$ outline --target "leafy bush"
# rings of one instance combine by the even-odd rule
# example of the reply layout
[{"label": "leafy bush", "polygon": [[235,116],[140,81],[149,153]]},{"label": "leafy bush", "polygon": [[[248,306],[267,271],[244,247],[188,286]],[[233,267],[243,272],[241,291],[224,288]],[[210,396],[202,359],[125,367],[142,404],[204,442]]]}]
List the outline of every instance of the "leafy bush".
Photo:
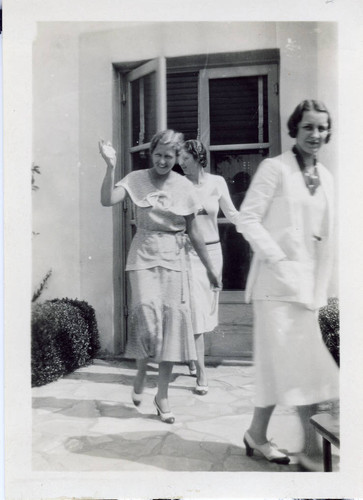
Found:
[{"label": "leafy bush", "polygon": [[62,376],[90,363],[95,356],[100,347],[97,323],[94,309],[86,302],[66,298],[46,301],[33,307],[31,329],[32,337],[31,352],[32,386],[40,386],[55,380]]},{"label": "leafy bush", "polygon": [[328,305],[320,309],[319,314],[319,321],[320,327],[324,341],[337,364],[340,365],[340,333],[339,310],[339,302],[337,298],[329,298]]}]

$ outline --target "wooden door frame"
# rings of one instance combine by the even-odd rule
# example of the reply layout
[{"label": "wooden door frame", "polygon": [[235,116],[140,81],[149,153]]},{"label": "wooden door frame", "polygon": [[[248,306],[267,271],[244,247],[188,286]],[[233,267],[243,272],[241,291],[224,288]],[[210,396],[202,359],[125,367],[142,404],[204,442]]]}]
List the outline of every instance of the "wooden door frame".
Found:
[{"label": "wooden door frame", "polygon": [[[144,148],[138,146],[132,147],[131,106],[131,82],[152,72],[156,71],[156,130],[166,129],[166,60],[163,56],[149,61],[140,61],[140,63],[128,63],[124,66],[120,64],[114,65],[113,108],[113,143],[116,147],[118,160],[115,175],[116,180],[121,179],[131,171],[132,162],[131,157],[132,153]],[[132,231],[130,222],[131,202],[128,198],[122,203],[113,206],[113,270],[114,338],[114,354],[121,354],[125,351],[128,323],[128,305],[130,294],[130,287],[125,270],[128,250],[132,237]]]},{"label": "wooden door frame", "polygon": [[[126,223],[126,214],[128,207],[123,204],[117,204],[113,209],[113,258],[114,278],[113,282],[114,324],[114,354],[123,354],[126,342],[128,289],[125,267],[127,252],[127,243],[131,238],[131,230]],[[253,50],[252,51],[209,54],[204,54],[189,56],[172,57],[166,59],[166,72],[182,72],[199,70],[206,68],[237,67],[241,66],[245,67],[253,65],[276,64],[278,79],[280,58],[279,49]],[[116,179],[120,179],[129,172],[131,163],[127,148],[121,147],[121,137],[129,137],[130,129],[127,113],[126,105],[128,98],[127,74],[144,64],[149,64],[150,61],[141,60],[124,63],[113,63],[113,114],[112,118],[113,128],[113,143],[116,147],[118,158],[116,169]],[[224,292],[225,296],[221,298],[221,303],[235,303],[243,300],[244,292]],[[280,137],[279,109],[275,109],[274,113],[278,122],[275,126]],[[278,139],[277,150],[281,149],[280,139]],[[165,123],[161,128],[167,128]],[[126,236],[120,239],[120,234]]]}]

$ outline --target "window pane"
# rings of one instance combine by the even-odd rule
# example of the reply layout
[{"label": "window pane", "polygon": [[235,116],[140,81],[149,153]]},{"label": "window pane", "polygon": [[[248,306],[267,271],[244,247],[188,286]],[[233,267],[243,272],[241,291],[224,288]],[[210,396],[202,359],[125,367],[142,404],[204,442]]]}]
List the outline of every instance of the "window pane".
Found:
[{"label": "window pane", "polygon": [[156,132],[156,74],[154,72],[131,82],[131,87],[132,111],[131,115],[132,121],[132,147],[150,142],[152,137]]},{"label": "window pane", "polygon": [[240,77],[213,79],[209,80],[210,112],[210,143],[213,145],[232,144],[243,144],[267,142],[268,138],[267,93],[267,76],[253,76],[251,77]]},{"label": "window pane", "polygon": [[139,144],[140,124],[140,105],[139,101],[140,93],[140,89],[139,80],[134,80],[136,81],[131,82],[131,96],[132,102],[131,106],[132,110],[131,116],[132,124],[132,146],[135,146]]},{"label": "window pane", "polygon": [[223,272],[222,274],[223,290],[245,290],[245,287],[251,259],[251,251],[248,243],[241,234],[237,232],[234,224],[219,224],[219,230],[223,259]]},{"label": "window pane", "polygon": [[[135,152],[131,154],[131,165],[132,171],[145,169],[149,167],[149,155],[148,150],[143,150],[141,151]],[[133,203],[130,203],[131,215],[131,219],[135,219],[135,207]],[[137,229],[133,226],[132,227],[133,229]]]},{"label": "window pane", "polygon": [[140,170],[145,169],[149,167],[149,157],[148,150],[145,150],[133,153],[132,153],[131,157],[132,161],[132,170]]},{"label": "window pane", "polygon": [[[236,208],[239,209],[255,171],[263,156],[260,150],[254,150],[250,150],[230,152],[211,152],[211,169],[212,173],[223,176],[226,181],[233,202]],[[251,260],[251,250],[248,243],[241,234],[237,232],[234,225],[226,222],[223,212],[221,210],[218,215],[220,223],[218,224],[222,249],[223,259],[223,273],[222,277],[224,290],[244,290]],[[224,219],[222,223],[220,219]]]},{"label": "window pane", "polygon": [[153,136],[157,131],[157,122],[156,101],[157,103],[156,94],[156,74],[157,73],[153,72],[143,78],[144,80],[144,104],[145,126],[145,134],[144,143],[150,142],[150,141]]},{"label": "window pane", "polygon": [[[268,149],[264,150],[252,149],[247,150],[227,151],[212,151],[210,156],[211,164],[211,173],[221,175],[226,180],[232,199],[233,200],[242,191],[246,191],[251,180],[258,166],[268,153]],[[235,206],[239,209],[239,204]],[[239,202],[236,200],[235,204]]]},{"label": "window pane", "polygon": [[185,140],[196,139],[198,132],[198,72],[168,74],[167,79],[167,116],[168,128],[170,128],[183,133]]}]

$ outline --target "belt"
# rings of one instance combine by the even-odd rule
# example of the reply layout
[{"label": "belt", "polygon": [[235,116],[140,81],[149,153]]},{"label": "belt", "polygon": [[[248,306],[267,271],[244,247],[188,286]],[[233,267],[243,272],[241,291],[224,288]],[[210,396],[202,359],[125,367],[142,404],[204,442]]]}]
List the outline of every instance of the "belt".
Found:
[{"label": "belt", "polygon": [[176,253],[180,255],[181,277],[181,302],[185,304],[187,296],[186,290],[189,285],[189,267],[186,253],[186,248],[187,236],[184,231],[179,231],[175,232],[171,231],[164,231],[150,230],[138,228],[137,233],[146,235],[151,234],[156,234],[160,236],[167,234],[167,235],[174,236],[176,240],[178,252]]}]

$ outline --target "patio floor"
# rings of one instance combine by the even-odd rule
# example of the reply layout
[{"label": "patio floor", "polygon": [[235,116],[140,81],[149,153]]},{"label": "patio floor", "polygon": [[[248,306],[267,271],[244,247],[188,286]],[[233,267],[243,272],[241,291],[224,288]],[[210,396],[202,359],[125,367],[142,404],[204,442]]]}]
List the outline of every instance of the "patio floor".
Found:
[{"label": "patio floor", "polygon": [[[131,392],[135,369],[134,363],[126,360],[95,360],[92,365],[82,368],[50,384],[32,389],[33,405],[33,446],[32,469],[40,471],[161,471],[272,471],[295,472],[300,470],[294,455],[300,448],[299,423],[294,409],[277,407],[270,422],[269,435],[282,451],[289,451],[291,458],[290,465],[271,464],[260,456],[246,457],[242,436],[250,424],[253,408],[253,365],[248,362],[221,363],[207,366],[209,382],[209,393],[204,396],[194,395],[193,390],[196,379],[190,376],[187,365],[175,365],[169,391],[170,404],[177,421],[173,425],[162,423],[157,416],[152,403],[156,392],[157,376],[157,365],[149,364],[147,384],[142,404],[136,408],[131,401]],[[335,470],[338,459],[335,455]]]}]

